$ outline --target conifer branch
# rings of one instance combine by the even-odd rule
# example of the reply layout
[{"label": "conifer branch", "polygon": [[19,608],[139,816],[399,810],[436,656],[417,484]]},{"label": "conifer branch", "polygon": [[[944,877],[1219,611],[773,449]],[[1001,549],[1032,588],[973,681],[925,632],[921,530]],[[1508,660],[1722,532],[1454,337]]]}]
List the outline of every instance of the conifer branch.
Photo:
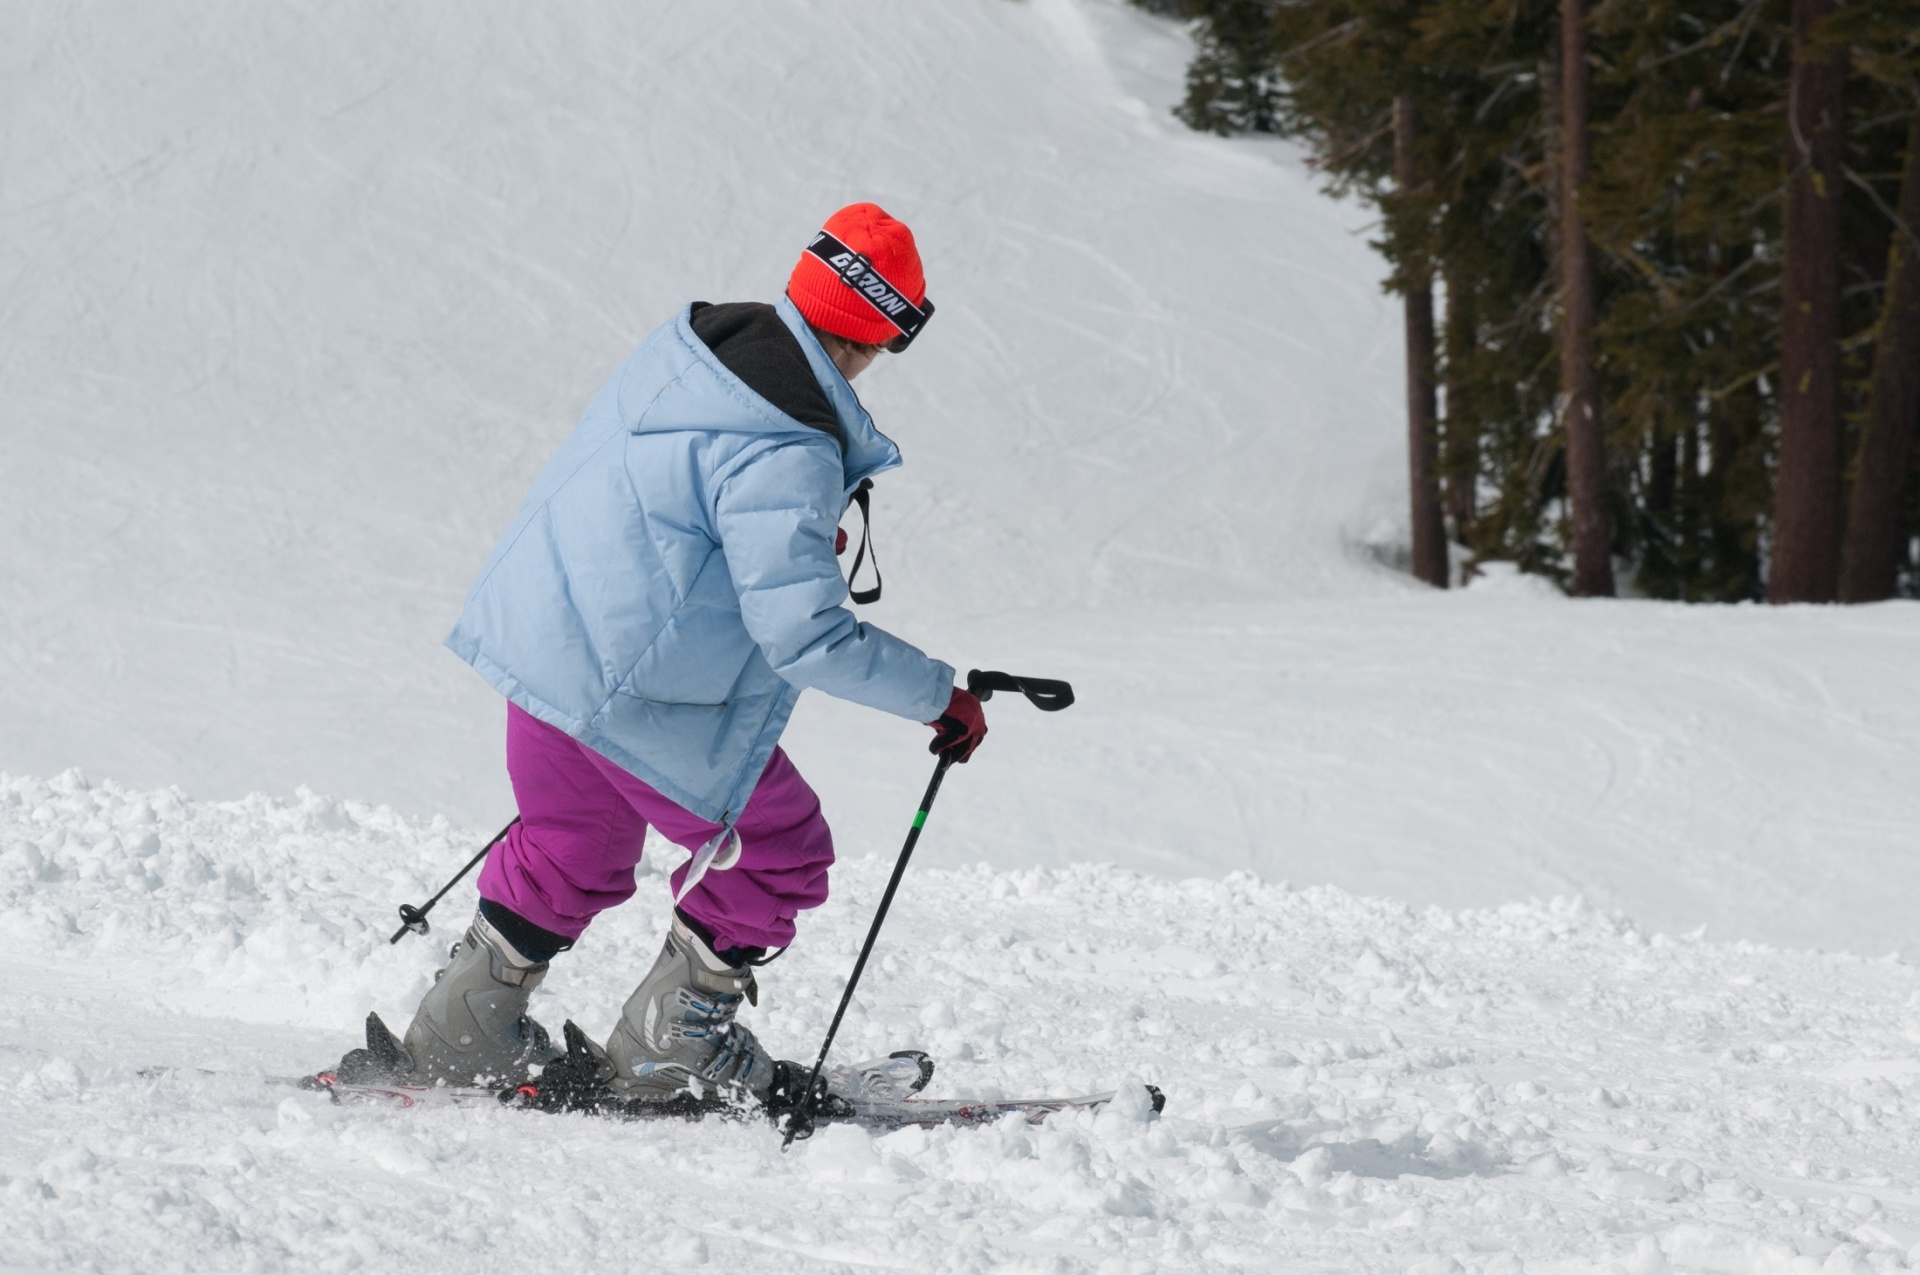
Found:
[{"label": "conifer branch", "polygon": [[1842,171],[1845,177],[1864,192],[1875,206],[1907,240],[1914,248],[1916,252],[1920,252],[1920,235],[1900,216],[1898,212],[1887,204],[1877,190],[1854,169],[1849,165],[1842,164]]}]

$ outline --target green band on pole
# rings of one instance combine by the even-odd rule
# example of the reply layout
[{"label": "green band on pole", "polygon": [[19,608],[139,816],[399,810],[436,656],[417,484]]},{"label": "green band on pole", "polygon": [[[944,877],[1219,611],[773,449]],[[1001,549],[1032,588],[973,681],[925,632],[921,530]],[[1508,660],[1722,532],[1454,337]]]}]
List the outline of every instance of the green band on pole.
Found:
[{"label": "green band on pole", "polygon": [[913,824],[913,828],[917,830],[923,828],[928,816],[928,811],[924,809],[917,811]]}]

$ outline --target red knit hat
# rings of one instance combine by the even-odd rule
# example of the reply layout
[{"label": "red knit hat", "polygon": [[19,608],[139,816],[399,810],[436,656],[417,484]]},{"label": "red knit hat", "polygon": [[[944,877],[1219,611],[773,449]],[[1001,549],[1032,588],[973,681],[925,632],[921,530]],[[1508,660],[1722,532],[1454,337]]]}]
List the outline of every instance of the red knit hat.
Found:
[{"label": "red knit hat", "polygon": [[858,343],[904,346],[924,323],[932,307],[927,305],[923,267],[910,229],[873,203],[856,203],[834,213],[794,267],[786,293],[812,326]]}]

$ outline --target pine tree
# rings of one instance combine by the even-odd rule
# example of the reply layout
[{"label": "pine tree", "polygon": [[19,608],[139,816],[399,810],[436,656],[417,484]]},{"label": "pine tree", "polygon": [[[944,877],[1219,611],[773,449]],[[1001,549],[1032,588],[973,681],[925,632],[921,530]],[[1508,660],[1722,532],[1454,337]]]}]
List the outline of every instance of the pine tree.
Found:
[{"label": "pine tree", "polygon": [[1193,129],[1220,134],[1277,132],[1277,50],[1272,3],[1267,0],[1189,0],[1182,15],[1200,18],[1196,54],[1187,72],[1187,96],[1175,113]]},{"label": "pine tree", "polygon": [[1612,596],[1615,592],[1607,514],[1606,461],[1593,342],[1596,288],[1581,194],[1588,178],[1590,142],[1587,6],[1584,0],[1561,0],[1557,177],[1557,232],[1559,369],[1562,429],[1565,436],[1574,565],[1570,590],[1577,596]]},{"label": "pine tree", "polygon": [[[1585,21],[1559,22],[1560,0],[1193,0],[1202,47],[1181,113],[1202,127],[1275,132],[1304,141],[1333,193],[1355,193],[1379,206],[1392,287],[1410,301],[1410,369],[1422,367],[1418,295],[1441,279],[1446,313],[1434,366],[1444,389],[1436,461],[1446,517],[1477,559],[1505,558],[1589,592],[1580,575],[1582,537],[1631,562],[1638,592],[1693,601],[1767,597],[1769,551],[1776,598],[1832,596],[1840,560],[1843,484],[1852,481],[1846,598],[1920,591],[1920,455],[1915,452],[1919,320],[1909,317],[1920,272],[1910,138],[1920,97],[1920,0],[1606,0]],[[1577,216],[1587,234],[1591,393],[1605,460],[1587,465],[1562,428],[1562,380],[1580,384],[1578,325],[1558,322],[1583,273],[1555,244]],[[1590,164],[1558,166],[1561,114],[1589,123]],[[1410,461],[1420,473],[1421,403],[1433,401],[1416,381],[1410,411]],[[1591,71],[1584,111],[1561,68]],[[1560,39],[1585,31],[1587,54],[1562,59]],[[1592,509],[1596,484],[1604,501],[1601,529],[1569,514]],[[1410,138],[1394,128],[1396,100],[1417,127]]]},{"label": "pine tree", "polygon": [[1625,510],[1616,528],[1641,591],[1658,597],[1734,600],[1761,596],[1760,546],[1771,490],[1766,463],[1777,340],[1778,123],[1768,117],[1786,70],[1785,26],[1769,22],[1762,0],[1648,0],[1632,10],[1606,9],[1594,25],[1601,57],[1595,85],[1608,107],[1595,132],[1594,168],[1584,202],[1607,296],[1595,337],[1618,465],[1613,494]]},{"label": "pine tree", "polygon": [[1912,114],[1897,214],[1900,223],[1891,239],[1884,288],[1884,302],[1876,336],[1870,391],[1855,470],[1839,591],[1840,601],[1852,602],[1876,601],[1893,596],[1903,549],[1903,494],[1912,484],[1916,433],[1920,433],[1920,109]]},{"label": "pine tree", "polygon": [[1846,55],[1818,43],[1819,26],[1835,9],[1835,0],[1793,0],[1793,55],[1786,133],[1790,169],[1783,241],[1784,275],[1782,295],[1780,433],[1768,599],[1773,602],[1827,602],[1837,597],[1841,542],[1843,425],[1841,414],[1841,295]]},{"label": "pine tree", "polygon": [[1566,503],[1565,451],[1555,412],[1550,136],[1543,96],[1549,65],[1540,55],[1554,24],[1550,0],[1495,4],[1437,0],[1420,8],[1409,58],[1422,68],[1425,110],[1437,120],[1426,148],[1425,249],[1446,279],[1445,414],[1442,423],[1450,515],[1476,558],[1513,559],[1525,569],[1564,578],[1562,528],[1553,511]]},{"label": "pine tree", "polygon": [[[1829,38],[1848,47],[1859,74],[1851,100],[1860,103],[1850,131],[1849,194],[1855,198],[1856,224],[1885,225],[1884,268],[1873,325],[1871,358],[1865,368],[1860,432],[1854,462],[1839,599],[1866,603],[1895,595],[1904,571],[1911,587],[1920,571],[1911,547],[1920,531],[1920,287],[1920,2],[1901,6],[1852,6],[1830,24]],[[1906,116],[1899,152],[1890,149],[1888,133]]]},{"label": "pine tree", "polygon": [[1201,0],[1199,46],[1188,76],[1188,97],[1178,112],[1191,126],[1218,132],[1273,132],[1308,140],[1331,189],[1358,194],[1384,211],[1383,249],[1395,267],[1388,286],[1403,296],[1406,344],[1410,513],[1414,575],[1440,588],[1449,583],[1448,551],[1441,505],[1436,412],[1437,355],[1432,302],[1433,256],[1426,226],[1432,208],[1421,177],[1429,170],[1430,149],[1424,126],[1435,78],[1408,56],[1418,0],[1318,0],[1263,3],[1254,0]]},{"label": "pine tree", "polygon": [[[1408,271],[1404,291],[1412,573],[1430,585],[1445,589],[1450,581],[1449,559],[1441,498],[1436,411],[1436,341],[1430,271],[1417,261]],[[1393,101],[1394,155],[1396,193],[1403,198],[1416,196],[1420,187],[1414,98],[1403,91]]]},{"label": "pine tree", "polygon": [[1456,261],[1448,260],[1443,281],[1446,311],[1443,333],[1445,416],[1442,444],[1441,467],[1444,511],[1453,528],[1453,538],[1464,545],[1474,534],[1478,506],[1479,436],[1475,400],[1477,383],[1466,375],[1477,324],[1472,284]]}]

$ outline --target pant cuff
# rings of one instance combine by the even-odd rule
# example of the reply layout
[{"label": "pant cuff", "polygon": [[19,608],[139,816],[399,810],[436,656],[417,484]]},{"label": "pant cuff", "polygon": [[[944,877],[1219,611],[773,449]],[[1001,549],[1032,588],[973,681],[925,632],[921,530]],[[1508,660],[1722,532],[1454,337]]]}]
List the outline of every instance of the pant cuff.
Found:
[{"label": "pant cuff", "polygon": [[483,898],[479,902],[479,911],[493,927],[528,960],[537,963],[545,963],[560,952],[568,950],[574,945],[574,940],[541,927],[498,902]]}]

